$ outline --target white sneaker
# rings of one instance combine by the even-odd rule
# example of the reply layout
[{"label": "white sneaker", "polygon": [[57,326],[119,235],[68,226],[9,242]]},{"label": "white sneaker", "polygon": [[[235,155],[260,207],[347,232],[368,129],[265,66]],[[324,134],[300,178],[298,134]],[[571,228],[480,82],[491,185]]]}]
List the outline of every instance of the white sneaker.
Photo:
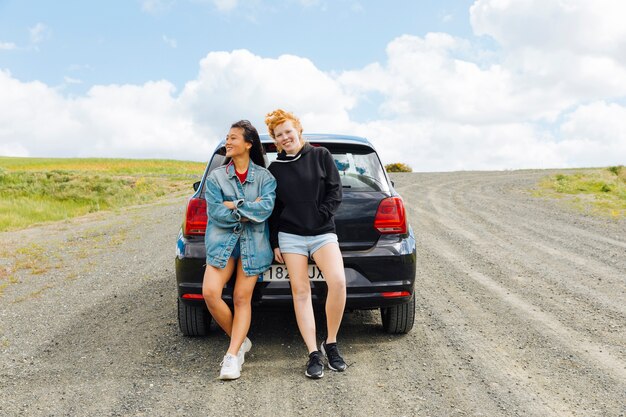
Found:
[{"label": "white sneaker", "polygon": [[224,357],[221,363],[221,370],[219,378],[223,380],[231,380],[236,379],[240,377],[240,373],[241,365],[240,367],[238,356],[227,353]]},{"label": "white sneaker", "polygon": [[239,360],[240,368],[244,364],[245,360],[245,354],[250,351],[251,347],[252,347],[252,343],[248,337],[246,337],[243,342],[239,350],[237,355]]}]

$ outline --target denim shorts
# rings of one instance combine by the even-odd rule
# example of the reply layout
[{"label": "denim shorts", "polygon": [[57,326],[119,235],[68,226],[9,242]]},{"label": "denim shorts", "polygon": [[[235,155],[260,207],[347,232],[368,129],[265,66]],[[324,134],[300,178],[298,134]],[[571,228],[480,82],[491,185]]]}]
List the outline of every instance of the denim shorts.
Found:
[{"label": "denim shorts", "polygon": [[312,255],[323,246],[329,243],[338,243],[338,239],[336,233],[329,233],[311,236],[304,236],[282,232],[278,232],[279,245],[281,253],[291,253],[300,254],[308,257],[308,256]]},{"label": "denim shorts", "polygon": [[235,259],[235,260],[239,259],[241,255],[240,246],[240,242],[238,239],[237,242],[236,242],[232,252],[231,253],[230,257]]}]

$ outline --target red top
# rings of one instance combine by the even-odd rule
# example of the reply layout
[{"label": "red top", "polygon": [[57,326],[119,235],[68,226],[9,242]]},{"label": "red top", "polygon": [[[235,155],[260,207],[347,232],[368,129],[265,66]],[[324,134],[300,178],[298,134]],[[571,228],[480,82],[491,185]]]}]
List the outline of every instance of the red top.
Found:
[{"label": "red top", "polygon": [[242,173],[239,173],[235,168],[235,172],[237,176],[242,184],[244,183],[247,177],[248,169],[246,169],[246,171]]},{"label": "red top", "polygon": [[232,159],[228,164],[228,166],[233,165],[233,167],[235,171],[235,173],[239,179],[241,184],[243,184],[245,181],[247,177],[248,169],[246,169],[246,171],[242,173],[239,173],[234,166],[234,163]]}]

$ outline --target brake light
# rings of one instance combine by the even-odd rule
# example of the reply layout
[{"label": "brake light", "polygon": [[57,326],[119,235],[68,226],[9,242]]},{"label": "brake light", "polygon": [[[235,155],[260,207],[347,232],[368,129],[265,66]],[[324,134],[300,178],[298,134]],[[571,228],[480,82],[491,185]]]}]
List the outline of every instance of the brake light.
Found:
[{"label": "brake light", "polygon": [[206,202],[204,199],[196,198],[191,198],[188,203],[187,208],[184,225],[184,235],[204,235],[206,230],[207,222],[207,211]]},{"label": "brake light", "polygon": [[201,294],[189,293],[185,293],[187,294],[183,294],[182,297],[183,299],[198,300],[204,299],[203,295]]},{"label": "brake light", "polygon": [[381,293],[381,296],[385,298],[392,298],[403,297],[407,297],[411,295],[408,291],[397,291],[393,292],[385,292]]},{"label": "brake light", "polygon": [[408,229],[407,225],[406,216],[403,200],[399,197],[389,197],[381,201],[378,208],[374,222],[374,226],[381,234],[406,234]]}]

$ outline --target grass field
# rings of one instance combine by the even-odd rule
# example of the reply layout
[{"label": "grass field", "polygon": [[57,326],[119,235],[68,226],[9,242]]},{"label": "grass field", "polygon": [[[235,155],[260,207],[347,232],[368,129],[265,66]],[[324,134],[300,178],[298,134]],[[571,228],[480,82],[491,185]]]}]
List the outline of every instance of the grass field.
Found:
[{"label": "grass field", "polygon": [[[67,219],[88,213],[151,202],[163,197],[192,192],[191,184],[200,179],[206,163],[165,160],[148,160],[80,158],[24,158],[0,157],[0,231],[20,229],[36,224]],[[626,217],[626,169],[623,165],[599,169],[570,170],[545,178],[534,192],[536,196],[563,199],[583,211],[613,217]]]},{"label": "grass field", "polygon": [[150,202],[163,197],[192,192],[191,184],[200,179],[206,163],[165,160],[97,159],[63,158],[24,158],[0,157],[0,231],[5,231],[23,228],[36,224],[67,219],[88,213]]},{"label": "grass field", "polygon": [[620,165],[606,168],[575,170],[571,170],[544,178],[540,183],[534,195],[545,197],[563,199],[575,207],[584,212],[617,218],[626,217],[626,167]]}]

